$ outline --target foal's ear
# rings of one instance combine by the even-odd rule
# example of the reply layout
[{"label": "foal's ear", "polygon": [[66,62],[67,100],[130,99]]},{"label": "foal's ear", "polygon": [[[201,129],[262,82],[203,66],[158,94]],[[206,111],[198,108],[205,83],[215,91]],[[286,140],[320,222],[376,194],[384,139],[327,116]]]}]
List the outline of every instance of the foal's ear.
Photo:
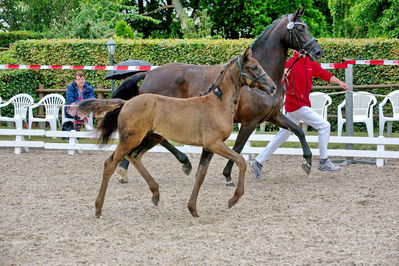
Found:
[{"label": "foal's ear", "polygon": [[249,58],[247,57],[252,57],[252,50],[250,47],[246,49],[243,55],[243,60],[245,61]]}]

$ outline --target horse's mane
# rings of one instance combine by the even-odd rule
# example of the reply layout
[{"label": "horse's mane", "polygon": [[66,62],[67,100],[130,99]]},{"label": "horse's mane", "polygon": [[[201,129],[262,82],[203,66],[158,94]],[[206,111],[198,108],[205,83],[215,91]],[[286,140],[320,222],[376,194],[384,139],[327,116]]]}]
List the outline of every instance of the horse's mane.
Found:
[{"label": "horse's mane", "polygon": [[257,38],[251,45],[251,49],[252,48],[256,46],[257,46],[261,39],[267,34],[285,17],[289,16],[291,14],[285,15],[284,15],[279,18],[275,20],[268,26],[266,28]]}]

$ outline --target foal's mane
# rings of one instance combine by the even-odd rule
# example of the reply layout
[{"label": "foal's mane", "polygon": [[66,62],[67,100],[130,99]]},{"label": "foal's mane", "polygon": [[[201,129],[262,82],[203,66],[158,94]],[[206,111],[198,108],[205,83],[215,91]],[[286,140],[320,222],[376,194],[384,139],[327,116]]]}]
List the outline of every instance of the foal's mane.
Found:
[{"label": "foal's mane", "polygon": [[284,15],[279,18],[275,20],[268,26],[266,28],[257,38],[251,45],[251,48],[256,47],[264,36],[270,32],[276,25],[280,23],[281,20],[285,17],[289,16],[291,14],[286,14],[288,15]]},{"label": "foal's mane", "polygon": [[228,62],[225,67],[221,70],[214,82],[209,86],[206,92],[200,94],[200,96],[203,96],[208,94],[212,91],[217,88],[219,88],[219,85],[221,81],[224,77],[225,73],[226,75],[226,70],[231,67],[234,62],[241,56],[237,56]]}]

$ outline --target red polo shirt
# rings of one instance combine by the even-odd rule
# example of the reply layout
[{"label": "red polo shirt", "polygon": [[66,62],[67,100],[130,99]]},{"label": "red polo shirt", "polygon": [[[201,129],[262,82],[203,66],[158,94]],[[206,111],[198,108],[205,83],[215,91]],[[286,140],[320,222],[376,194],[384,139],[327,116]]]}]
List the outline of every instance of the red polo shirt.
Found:
[{"label": "red polo shirt", "polygon": [[[293,66],[290,71],[287,77],[288,79],[288,84],[286,83],[287,90],[286,95],[285,111],[289,112],[293,112],[299,109],[304,106],[311,106],[309,95],[312,89],[312,84],[313,76],[329,82],[333,75],[329,72],[323,69],[320,64],[314,61],[311,61],[309,57],[305,56],[299,59]],[[295,53],[293,57],[286,62],[285,68],[289,68],[295,61],[299,54]]]}]

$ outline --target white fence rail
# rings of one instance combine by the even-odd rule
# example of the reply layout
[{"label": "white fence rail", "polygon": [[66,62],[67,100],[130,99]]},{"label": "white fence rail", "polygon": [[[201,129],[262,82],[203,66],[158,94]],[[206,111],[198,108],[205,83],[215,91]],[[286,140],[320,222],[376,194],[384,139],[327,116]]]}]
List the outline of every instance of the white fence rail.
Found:
[{"label": "white fence rail", "polygon": [[[16,154],[21,153],[22,149],[29,151],[29,148],[38,148],[60,150],[67,150],[69,154],[86,150],[114,150],[116,146],[115,144],[112,145],[100,146],[96,144],[87,144],[79,143],[78,139],[95,139],[99,135],[94,131],[86,131],[82,132],[70,131],[56,131],[34,130],[0,129],[0,135],[7,136],[15,136],[15,140],[6,140],[0,141],[0,147],[14,148]],[[372,138],[366,137],[340,137],[332,136],[329,143],[352,144],[357,144],[376,145],[376,149],[359,150],[337,149],[329,149],[330,156],[371,158],[375,158],[377,166],[384,166],[384,159],[392,158],[399,159],[399,151],[385,151],[385,145],[395,145],[399,146],[399,138],[386,138],[381,136]],[[246,157],[251,154],[258,154],[264,147],[251,147],[250,143],[253,141],[270,141],[274,135],[270,134],[252,134],[242,152]],[[275,153],[276,154],[302,155],[303,153],[301,148],[278,148]],[[183,146],[178,146],[179,151],[189,154],[200,154],[203,148],[194,146],[185,145]],[[48,137],[48,141],[35,141],[25,140],[29,136],[39,136]],[[64,137],[69,138],[69,143],[64,143],[50,142],[55,138],[59,138]],[[318,143],[318,136],[306,136],[307,143]],[[156,146],[149,152],[169,152],[160,146]],[[299,142],[298,138],[292,134],[287,141],[290,142]],[[311,149],[313,155],[319,155],[319,149]],[[234,141],[238,134],[232,134],[228,139]],[[112,138],[118,138],[117,133]]]}]

